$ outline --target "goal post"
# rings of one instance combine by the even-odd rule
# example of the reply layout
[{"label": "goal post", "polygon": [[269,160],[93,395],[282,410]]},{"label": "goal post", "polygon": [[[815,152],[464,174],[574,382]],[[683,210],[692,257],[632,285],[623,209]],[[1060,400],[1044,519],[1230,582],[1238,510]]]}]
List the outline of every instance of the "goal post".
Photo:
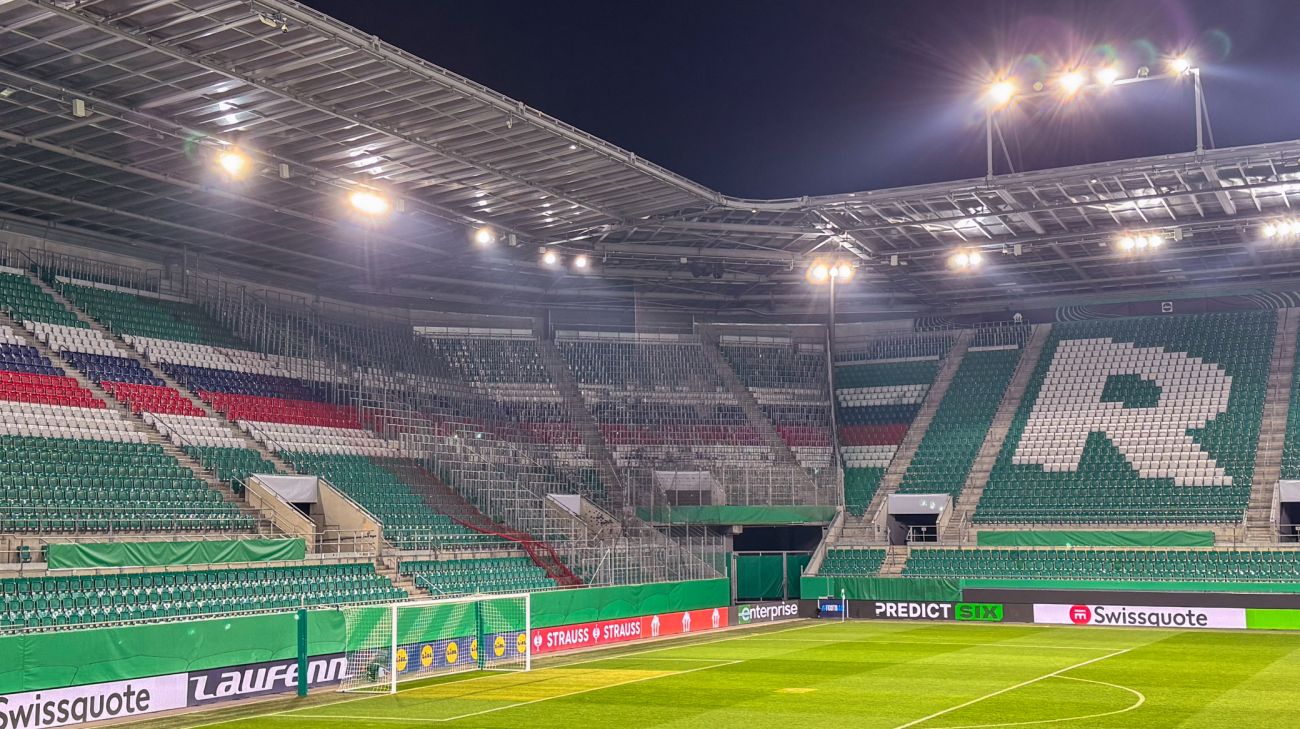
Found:
[{"label": "goal post", "polygon": [[400,683],[471,671],[531,671],[531,596],[526,593],[482,595],[341,608],[345,622],[345,651],[349,669],[343,683],[343,691],[396,693]]}]

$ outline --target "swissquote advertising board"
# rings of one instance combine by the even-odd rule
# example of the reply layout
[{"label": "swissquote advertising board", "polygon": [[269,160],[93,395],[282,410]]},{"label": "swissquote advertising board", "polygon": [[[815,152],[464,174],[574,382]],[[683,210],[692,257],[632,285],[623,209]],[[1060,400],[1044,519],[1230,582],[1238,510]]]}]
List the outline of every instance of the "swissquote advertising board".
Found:
[{"label": "swissquote advertising board", "polygon": [[1034,604],[1034,623],[1043,624],[1080,625],[1130,627],[1151,627],[1189,629],[1247,629],[1247,609],[1243,608],[1144,607],[1100,604]]}]

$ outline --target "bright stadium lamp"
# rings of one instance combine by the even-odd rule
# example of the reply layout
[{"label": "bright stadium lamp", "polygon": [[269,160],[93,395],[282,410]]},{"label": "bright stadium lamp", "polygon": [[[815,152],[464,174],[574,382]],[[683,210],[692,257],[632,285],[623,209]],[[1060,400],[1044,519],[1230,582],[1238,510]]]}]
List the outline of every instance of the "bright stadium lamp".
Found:
[{"label": "bright stadium lamp", "polygon": [[1014,97],[1016,93],[1016,87],[1013,81],[1007,80],[992,83],[988,90],[988,99],[996,106],[1001,106],[1010,102]]},{"label": "bright stadium lamp", "polygon": [[1118,67],[1114,66],[1107,66],[1097,70],[1096,75],[1095,73],[1098,84],[1104,87],[1108,87],[1114,84],[1120,78],[1121,73]]},{"label": "bright stadium lamp", "polygon": [[233,179],[241,179],[251,171],[251,161],[247,154],[235,147],[229,147],[219,152],[216,156],[216,164],[227,176]]},{"label": "bright stadium lamp", "polygon": [[853,277],[855,272],[852,266],[847,263],[840,263],[829,268],[829,275],[835,279],[837,283],[848,283]]},{"label": "bright stadium lamp", "polygon": [[807,271],[806,275],[809,281],[816,284],[825,283],[828,279],[830,274],[830,270],[826,263],[818,263],[812,264]]},{"label": "bright stadium lamp", "polygon": [[1078,92],[1085,84],[1086,80],[1083,74],[1076,70],[1066,72],[1059,77],[1057,82],[1063,94],[1067,96],[1072,96]]},{"label": "bright stadium lamp", "polygon": [[573,264],[575,268],[582,270],[586,269],[590,266],[590,261],[587,255],[581,254],[574,258]]},{"label": "bright stadium lamp", "polygon": [[375,216],[387,213],[391,206],[389,201],[383,196],[374,191],[366,190],[355,190],[349,196],[349,201],[353,208],[366,215]]},{"label": "bright stadium lamp", "polygon": [[547,250],[542,257],[542,262],[548,266],[556,266],[559,262],[559,256],[554,250]]},{"label": "bright stadium lamp", "polygon": [[496,232],[492,228],[487,226],[483,226],[475,230],[473,235],[473,239],[475,243],[481,246],[486,246],[494,244],[497,240]]},{"label": "bright stadium lamp", "polygon": [[1169,67],[1174,74],[1181,75],[1185,74],[1192,70],[1193,64],[1191,58],[1186,55],[1181,55],[1174,58],[1169,61]]}]

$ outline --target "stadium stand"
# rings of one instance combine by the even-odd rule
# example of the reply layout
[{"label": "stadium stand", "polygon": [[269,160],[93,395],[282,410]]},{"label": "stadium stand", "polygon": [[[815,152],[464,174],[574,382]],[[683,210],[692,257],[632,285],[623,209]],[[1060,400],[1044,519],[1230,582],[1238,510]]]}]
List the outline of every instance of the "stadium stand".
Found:
[{"label": "stadium stand", "polygon": [[827,550],[825,558],[818,574],[829,575],[872,575],[878,573],[886,556],[886,549],[856,549],[842,548]]},{"label": "stadium stand", "polygon": [[699,340],[693,335],[669,334],[632,334],[613,332],[558,332],[555,342],[572,369],[585,401],[601,427],[616,464],[621,467],[673,464],[704,468],[719,464],[744,466],[770,463],[774,457],[703,353]]},{"label": "stadium stand", "polygon": [[28,577],[0,579],[0,629],[51,627],[246,612],[262,610],[398,600],[409,596],[385,577],[376,573],[371,563],[227,569],[201,569],[160,572],[126,572],[103,575]]},{"label": "stadium stand", "polygon": [[870,503],[899,444],[903,439],[938,371],[938,357],[927,357],[916,359],[837,366],[836,395],[841,444],[844,463],[845,503],[851,513],[861,515]]},{"label": "stadium stand", "polygon": [[385,539],[403,549],[474,549],[503,546],[504,542],[498,537],[473,530],[455,521],[451,516],[435,512],[428,503],[394,472],[375,463],[363,455],[346,455],[287,451],[280,454],[300,472],[321,476],[359,503],[383,522]]},{"label": "stadium stand", "polygon": [[912,548],[903,570],[903,575],[984,578],[1025,578],[1135,580],[1238,581],[1294,582],[1300,576],[1300,554],[1294,550],[1172,549],[1113,549],[1091,548],[1052,549],[1040,548],[996,549],[990,548],[970,549]]},{"label": "stadium stand", "polygon": [[437,595],[453,595],[475,593],[491,593],[524,592],[555,588],[557,583],[527,557],[509,557],[503,558],[446,560],[438,561],[407,561],[399,564],[399,572],[411,578],[416,585]]},{"label": "stadium stand", "polygon": [[143,337],[218,346],[238,347],[239,343],[229,332],[212,320],[198,308],[190,304],[136,291],[115,290],[95,285],[82,285],[62,280],[56,282],[55,288],[76,306],[119,336]]},{"label": "stadium stand", "polygon": [[971,465],[982,443],[1006,387],[1019,359],[1020,350],[1015,348],[1005,349],[979,350],[972,348],[964,357],[909,465],[899,489],[899,493],[947,494],[955,500],[961,492]]},{"label": "stadium stand", "polygon": [[1158,523],[1240,521],[1249,496],[1275,323],[1274,311],[1256,311],[1060,323],[1053,329],[975,513],[975,522]]},{"label": "stadium stand", "polygon": [[831,464],[830,423],[826,379],[827,370],[825,348],[819,345],[797,344],[788,338],[722,335],[718,346],[742,382],[754,397],[801,465],[807,468],[825,468]]}]

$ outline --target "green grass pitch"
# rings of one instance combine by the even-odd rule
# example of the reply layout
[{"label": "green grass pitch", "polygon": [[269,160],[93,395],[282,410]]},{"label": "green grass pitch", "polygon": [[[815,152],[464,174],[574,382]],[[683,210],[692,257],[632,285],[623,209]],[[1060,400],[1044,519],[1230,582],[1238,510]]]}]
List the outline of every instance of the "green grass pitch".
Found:
[{"label": "green grass pitch", "polygon": [[1012,726],[1078,728],[1250,728],[1294,725],[1294,694],[1300,675],[1300,634],[871,622],[823,623],[803,621],[539,661],[530,673],[476,673],[405,686],[397,695],[320,694],[304,699],[284,699],[136,723],[147,729],[406,729],[421,727],[500,729],[716,729],[735,727],[747,729],[946,729]]}]

